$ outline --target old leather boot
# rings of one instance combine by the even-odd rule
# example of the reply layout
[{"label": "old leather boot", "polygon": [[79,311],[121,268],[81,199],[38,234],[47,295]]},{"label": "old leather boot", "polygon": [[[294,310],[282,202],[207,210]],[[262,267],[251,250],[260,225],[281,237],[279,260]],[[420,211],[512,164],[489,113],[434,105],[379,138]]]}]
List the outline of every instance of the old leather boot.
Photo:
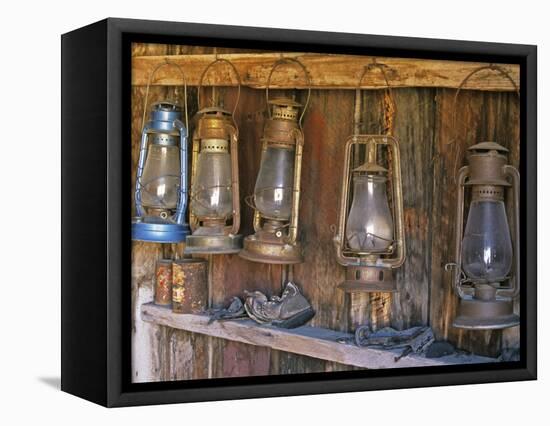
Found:
[{"label": "old leather boot", "polygon": [[245,305],[246,311],[250,317],[259,323],[264,324],[270,324],[278,327],[287,328],[293,328],[304,324],[314,316],[314,310],[295,284],[289,281],[286,286],[284,291],[281,297],[273,296],[269,299],[260,291],[246,292],[247,295]]}]

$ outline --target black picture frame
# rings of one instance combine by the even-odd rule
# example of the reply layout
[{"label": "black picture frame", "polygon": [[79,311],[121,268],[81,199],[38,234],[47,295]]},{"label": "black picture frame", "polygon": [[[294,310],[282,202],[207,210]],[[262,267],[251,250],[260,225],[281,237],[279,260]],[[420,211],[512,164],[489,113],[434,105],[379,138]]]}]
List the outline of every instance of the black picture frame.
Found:
[{"label": "black picture frame", "polygon": [[[62,35],[62,371],[61,386],[64,391],[109,407],[167,403],[311,394],[526,380],[536,379],[537,299],[537,122],[537,46],[523,45],[258,28],[110,18]],[[292,50],[503,63],[520,64],[520,170],[522,175],[521,190],[521,287],[520,361],[487,364],[358,371],[135,384],[130,383],[130,200],[128,196],[130,173],[129,147],[130,129],[130,43],[135,41]]]}]

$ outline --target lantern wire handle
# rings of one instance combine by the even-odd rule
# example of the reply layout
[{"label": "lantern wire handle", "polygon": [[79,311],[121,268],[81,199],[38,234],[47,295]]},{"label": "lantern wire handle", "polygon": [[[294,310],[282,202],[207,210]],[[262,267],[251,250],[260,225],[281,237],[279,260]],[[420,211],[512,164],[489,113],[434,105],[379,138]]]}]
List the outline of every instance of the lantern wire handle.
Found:
[{"label": "lantern wire handle", "polygon": [[224,63],[230,66],[237,80],[238,85],[237,96],[232,112],[232,119],[236,127],[235,118],[235,113],[238,107],[240,98],[242,84],[240,75],[237,70],[234,64],[230,61],[224,58],[219,58],[217,53],[215,53],[215,59],[205,68],[200,77],[197,92],[197,98],[198,110],[201,111],[201,98],[200,94],[204,78],[210,68],[214,65],[218,63]]},{"label": "lantern wire handle", "polygon": [[286,64],[293,64],[298,66],[302,70],[305,77],[308,91],[307,99],[299,119],[299,128],[302,129],[302,120],[308,107],[310,99],[311,93],[311,81],[308,70],[302,62],[295,58],[291,58],[283,57],[281,53],[281,57],[273,65],[270,71],[266,85],[266,97],[267,109],[269,118],[271,118],[271,112],[269,106],[269,86],[271,82],[272,75],[273,75],[275,70],[280,66]]},{"label": "lantern wire handle", "polygon": [[188,120],[187,97],[187,84],[185,75],[181,66],[165,58],[165,62],[158,65],[154,68],[149,77],[146,89],[143,112],[141,130],[143,131],[145,124],[147,112],[147,106],[149,93],[151,84],[156,73],[159,69],[165,66],[172,66],[178,69],[184,84],[184,106],[185,116],[186,138],[188,135]]},{"label": "lantern wire handle", "polygon": [[474,69],[463,79],[457,88],[453,99],[452,116],[452,136],[451,141],[446,144],[456,144],[456,150],[453,168],[453,178],[456,183],[458,164],[462,153],[461,148],[456,142],[456,123],[457,103],[459,95],[461,91],[472,76],[482,71],[487,70],[494,71],[507,79],[511,83],[518,98],[520,97],[520,90],[509,72],[501,66],[494,64],[487,65],[484,65]]},{"label": "lantern wire handle", "polygon": [[[392,87],[389,82],[385,69],[388,65],[378,63],[374,57],[372,62],[364,67],[363,72],[357,84],[356,93],[356,104],[359,103],[358,109],[361,110],[360,101],[361,84],[365,76],[375,68],[379,69],[382,75],[386,85],[386,89],[389,95],[391,101],[391,105],[385,113],[385,134],[392,135],[394,128],[394,118],[397,112],[396,102],[393,93]],[[354,135],[359,127],[356,116],[354,116]]]}]

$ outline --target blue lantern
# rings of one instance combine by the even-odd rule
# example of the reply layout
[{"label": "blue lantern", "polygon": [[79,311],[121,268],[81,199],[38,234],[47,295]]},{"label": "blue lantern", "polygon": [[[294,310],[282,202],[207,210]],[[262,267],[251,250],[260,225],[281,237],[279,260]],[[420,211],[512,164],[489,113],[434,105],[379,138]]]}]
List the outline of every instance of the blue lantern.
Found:
[{"label": "blue lantern", "polygon": [[[136,215],[132,222],[132,239],[149,242],[162,243],[177,243],[185,241],[186,237],[190,232],[189,227],[185,220],[185,214],[187,206],[187,127],[182,121],[182,109],[177,102],[161,101],[152,105],[149,119],[143,126],[135,188],[135,199]],[[158,68],[165,65],[174,65],[181,71],[177,65],[168,62],[157,67],[151,75],[147,88],[148,93],[152,77]],[[185,104],[185,119],[187,123],[187,108]],[[144,103],[147,104],[147,95]]]}]

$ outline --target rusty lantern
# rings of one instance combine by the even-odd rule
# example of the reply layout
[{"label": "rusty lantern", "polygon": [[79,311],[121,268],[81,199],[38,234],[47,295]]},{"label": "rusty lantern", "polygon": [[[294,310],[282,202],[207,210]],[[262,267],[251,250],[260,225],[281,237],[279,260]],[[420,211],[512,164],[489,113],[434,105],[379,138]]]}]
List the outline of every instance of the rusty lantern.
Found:
[{"label": "rusty lantern", "polygon": [[[345,147],[345,159],[342,184],[342,192],[337,232],[334,240],[338,262],[346,268],[346,279],[338,287],[347,292],[392,292],[397,291],[392,269],[402,265],[405,258],[403,203],[399,146],[397,140],[391,136],[377,135],[353,135],[348,140]],[[386,150],[391,158],[391,172],[377,162],[379,148]],[[353,168],[354,158],[362,145],[366,147],[367,161],[358,167]],[[388,174],[392,179],[388,188]]]},{"label": "rusty lantern", "polygon": [[[242,246],[242,236],[238,234],[240,221],[238,150],[238,129],[234,117],[240,95],[240,78],[232,63],[224,59],[215,59],[204,71],[200,79],[198,91],[199,117],[193,137],[190,207],[190,225],[193,232],[186,240],[185,254],[221,254],[238,253]],[[210,66],[221,62],[229,64],[237,77],[239,83],[236,102],[232,113],[217,107],[200,109],[200,89],[204,77]]]},{"label": "rusty lantern", "polygon": [[280,65],[287,63],[299,65],[304,73],[310,87],[307,71],[301,62],[288,58],[284,58],[275,63],[269,76],[266,92],[269,117],[265,124],[262,142],[262,158],[253,196],[246,199],[248,204],[255,209],[253,226],[256,233],[245,238],[243,250],[238,255],[250,261],[278,264],[294,264],[303,262],[302,252],[298,237],[298,220],[300,196],[300,183],[304,137],[301,123],[309,101],[310,91],[309,87],[306,103],[300,114],[301,104],[288,98],[269,99],[269,83],[274,70]]},{"label": "rusty lantern", "polygon": [[[513,299],[519,295],[519,255],[518,251],[519,237],[519,173],[517,169],[507,164],[507,149],[494,142],[483,142],[469,148],[468,165],[460,170],[457,180],[456,241],[454,263],[447,264],[446,269],[454,268],[453,286],[460,299],[457,315],[453,323],[454,327],[469,329],[499,329],[519,325],[519,316],[513,313]],[[506,198],[511,202],[513,233],[510,228],[505,205]],[[466,225],[464,228],[465,192],[467,188],[470,201]]]}]

